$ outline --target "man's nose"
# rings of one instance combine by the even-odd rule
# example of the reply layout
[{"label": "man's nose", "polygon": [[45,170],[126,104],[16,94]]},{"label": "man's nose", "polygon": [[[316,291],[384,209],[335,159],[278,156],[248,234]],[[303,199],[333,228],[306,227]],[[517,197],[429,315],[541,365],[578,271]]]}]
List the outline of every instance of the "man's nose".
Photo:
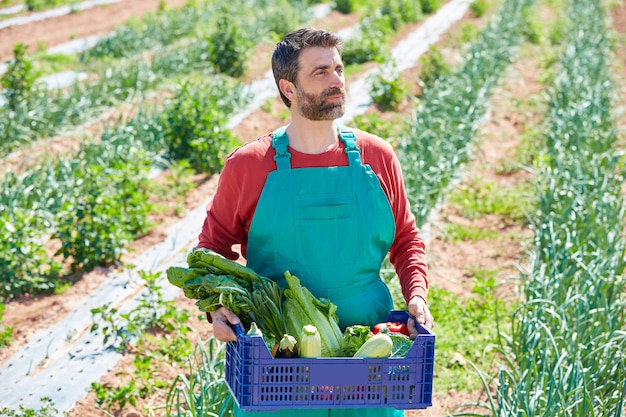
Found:
[{"label": "man's nose", "polygon": [[331,82],[331,87],[342,88],[345,86],[345,78],[342,72],[336,71],[333,72],[334,75]]}]

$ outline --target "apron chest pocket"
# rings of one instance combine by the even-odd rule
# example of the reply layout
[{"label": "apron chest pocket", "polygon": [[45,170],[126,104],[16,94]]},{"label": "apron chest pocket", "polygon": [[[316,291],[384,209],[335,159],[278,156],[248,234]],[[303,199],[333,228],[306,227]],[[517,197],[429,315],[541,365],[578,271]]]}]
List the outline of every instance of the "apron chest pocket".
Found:
[{"label": "apron chest pocket", "polygon": [[305,265],[337,265],[357,262],[359,258],[360,246],[354,195],[348,194],[327,194],[325,195],[301,196],[294,196],[294,212],[296,247],[296,257],[299,262]]}]

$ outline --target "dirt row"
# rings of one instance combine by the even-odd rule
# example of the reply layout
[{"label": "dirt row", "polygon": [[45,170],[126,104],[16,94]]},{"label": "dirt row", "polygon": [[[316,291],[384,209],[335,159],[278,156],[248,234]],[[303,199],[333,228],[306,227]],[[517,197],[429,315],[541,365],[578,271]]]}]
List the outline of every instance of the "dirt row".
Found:
[{"label": "dirt row", "polygon": [[[95,35],[105,35],[132,17],[141,18],[146,12],[157,12],[161,0],[123,0],[118,2],[99,6],[61,16],[25,24],[9,26],[0,30],[0,62],[9,61],[13,56],[13,48],[16,43],[21,43],[27,46],[29,52],[44,50],[76,39],[80,39]],[[166,5],[173,7],[182,7],[188,0],[167,0]]]}]

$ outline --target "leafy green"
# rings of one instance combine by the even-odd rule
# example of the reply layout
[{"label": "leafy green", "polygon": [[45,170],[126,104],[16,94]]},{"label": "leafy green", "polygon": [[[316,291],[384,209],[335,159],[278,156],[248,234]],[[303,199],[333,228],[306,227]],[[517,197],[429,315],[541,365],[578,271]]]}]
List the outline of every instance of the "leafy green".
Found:
[{"label": "leafy green", "polygon": [[371,331],[370,327],[365,325],[353,325],[348,327],[344,330],[340,345],[340,350],[338,356],[352,357],[371,335],[370,331]]},{"label": "leafy green", "polygon": [[413,341],[408,336],[398,333],[392,332],[387,333],[390,337],[393,343],[392,350],[390,357],[405,357],[408,352],[413,344]]},{"label": "leafy green", "polygon": [[170,283],[182,289],[187,298],[199,300],[195,303],[202,312],[216,311],[220,306],[224,306],[235,313],[240,319],[245,329],[249,328],[252,322],[256,322],[263,333],[277,341],[281,339],[286,332],[284,320],[282,294],[279,286],[272,280],[262,276],[249,268],[229,260],[214,252],[207,249],[197,248],[190,252],[187,259],[188,267],[171,267],[167,269],[167,277]]},{"label": "leafy green", "polygon": [[287,333],[294,335],[300,341],[302,328],[306,325],[312,324],[319,330],[322,347],[322,357],[328,357],[337,356],[340,348],[340,342],[342,338],[342,333],[338,324],[338,320],[336,312],[337,308],[331,301],[325,298],[317,298],[305,287],[301,285],[299,278],[286,271],[284,275],[287,281],[288,288],[284,290],[285,299],[284,304],[285,324],[287,329]]}]

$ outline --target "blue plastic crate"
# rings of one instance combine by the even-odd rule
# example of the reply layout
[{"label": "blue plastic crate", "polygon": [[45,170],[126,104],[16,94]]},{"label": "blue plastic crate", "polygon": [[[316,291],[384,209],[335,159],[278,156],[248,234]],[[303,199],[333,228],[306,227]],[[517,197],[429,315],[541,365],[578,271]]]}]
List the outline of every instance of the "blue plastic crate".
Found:
[{"label": "blue plastic crate", "polygon": [[[226,381],[240,408],[246,411],[269,411],[287,408],[370,408],[423,409],[432,405],[435,335],[423,326],[418,325],[419,334],[405,357],[389,358],[348,358],[344,357],[322,358],[273,358],[261,336],[245,336],[240,325],[236,330],[238,342],[228,342],[226,353]],[[394,310],[390,312],[387,321],[406,322],[410,315],[405,311]]]}]

